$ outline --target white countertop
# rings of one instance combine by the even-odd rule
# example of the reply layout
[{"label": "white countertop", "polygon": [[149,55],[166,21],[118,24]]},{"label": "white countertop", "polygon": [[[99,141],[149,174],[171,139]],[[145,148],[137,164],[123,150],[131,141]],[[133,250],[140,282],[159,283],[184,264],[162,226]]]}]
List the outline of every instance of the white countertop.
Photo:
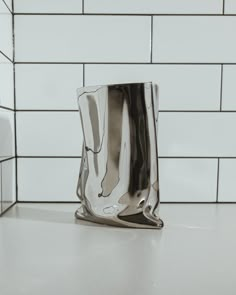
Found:
[{"label": "white countertop", "polygon": [[74,220],[74,214],[77,204],[18,204],[7,212],[0,220],[0,295],[93,295],[97,294],[106,295],[110,294],[115,295],[133,294],[138,295],[200,295],[236,294],[235,266],[236,262],[236,205],[232,204],[186,204],[161,204],[160,216],[165,221],[165,227],[161,231],[151,230],[119,228],[99,225]]}]

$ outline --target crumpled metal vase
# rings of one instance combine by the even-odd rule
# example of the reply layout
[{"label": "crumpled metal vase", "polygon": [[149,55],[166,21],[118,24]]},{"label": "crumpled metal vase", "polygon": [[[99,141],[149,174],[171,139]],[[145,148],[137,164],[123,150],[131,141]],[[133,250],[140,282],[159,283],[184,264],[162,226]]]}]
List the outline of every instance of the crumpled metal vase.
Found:
[{"label": "crumpled metal vase", "polygon": [[157,97],[157,85],[149,82],[145,83],[122,84],[86,87],[78,89],[78,101],[83,131],[84,140],[77,194],[81,202],[80,206],[75,214],[76,218],[104,224],[119,226],[141,228],[163,228],[163,223],[158,214],[159,208],[158,154],[157,149],[157,116],[158,112]]}]

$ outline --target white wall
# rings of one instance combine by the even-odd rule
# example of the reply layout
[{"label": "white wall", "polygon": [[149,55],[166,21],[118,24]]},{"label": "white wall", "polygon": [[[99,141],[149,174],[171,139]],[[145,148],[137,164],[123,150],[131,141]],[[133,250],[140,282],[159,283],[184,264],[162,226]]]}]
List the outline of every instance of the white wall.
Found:
[{"label": "white wall", "polygon": [[86,85],[154,80],[158,82],[160,89],[160,119],[159,130],[160,182],[161,200],[168,202],[236,202],[236,188],[233,184],[236,173],[236,139],[234,135],[236,124],[236,44],[236,0],[119,0],[42,0],[15,0],[16,107],[17,111],[18,181],[18,197],[20,201],[77,201],[75,193],[81,154],[82,134],[75,93],[76,88]]},{"label": "white wall", "polygon": [[16,161],[15,158],[15,127],[14,104],[14,75],[13,52],[13,18],[11,1],[6,1],[0,0],[0,214],[10,207],[16,201],[16,182],[15,173],[16,175],[15,166]]}]

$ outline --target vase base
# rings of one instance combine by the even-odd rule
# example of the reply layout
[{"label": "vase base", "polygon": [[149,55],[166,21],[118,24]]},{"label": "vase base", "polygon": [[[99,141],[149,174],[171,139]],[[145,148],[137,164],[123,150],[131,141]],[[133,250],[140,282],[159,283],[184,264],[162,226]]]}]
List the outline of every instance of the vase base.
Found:
[{"label": "vase base", "polygon": [[145,229],[143,228],[154,229],[161,229],[164,225],[163,221],[159,218],[154,217],[153,215],[151,219],[150,219],[145,216],[142,212],[138,214],[131,215],[125,216],[121,216],[109,217],[105,218],[93,215],[89,212],[85,206],[81,204],[81,206],[77,209],[75,213],[75,217],[80,220],[83,220],[96,223],[113,226],[119,227],[136,228]]}]

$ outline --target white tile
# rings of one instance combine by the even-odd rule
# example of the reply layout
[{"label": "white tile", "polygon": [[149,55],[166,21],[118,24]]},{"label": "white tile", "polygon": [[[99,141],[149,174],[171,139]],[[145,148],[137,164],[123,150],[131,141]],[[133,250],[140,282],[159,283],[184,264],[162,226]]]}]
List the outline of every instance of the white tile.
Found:
[{"label": "white tile", "polygon": [[236,110],[236,86],[235,88],[236,80],[236,66],[234,65],[224,65],[223,68],[223,80],[222,99],[222,109],[225,110]]},{"label": "white tile", "polygon": [[1,163],[2,169],[2,211],[4,211],[13,204],[16,200],[16,182],[15,159],[10,159],[12,160],[5,161]]},{"label": "white tile", "polygon": [[13,73],[13,63],[12,63],[6,58],[2,55],[2,57],[0,60],[0,106],[8,107],[13,109],[14,107],[14,92]]},{"label": "white tile", "polygon": [[[4,0],[9,9],[12,11],[12,3],[13,1],[12,0]],[[14,1],[16,1],[14,0]],[[1,0],[2,1],[2,0]]]},{"label": "white tile", "polygon": [[234,0],[225,0],[225,14],[235,14],[236,12],[236,1]]},{"label": "white tile", "polygon": [[12,15],[6,6],[3,2],[4,1],[0,1],[0,29],[1,27],[0,36],[0,51],[2,52],[12,60],[13,56],[13,46],[12,27]]},{"label": "white tile", "polygon": [[121,16],[80,16],[76,15],[66,16],[35,16],[15,16],[16,57],[16,61],[41,62],[55,62],[59,61],[68,62],[79,62],[83,61],[94,62],[148,62],[150,58],[150,17],[144,16],[135,17]]},{"label": "white tile", "polygon": [[205,157],[236,156],[236,137],[234,136],[236,123],[236,113],[208,113],[210,112],[202,113],[189,113],[180,112],[176,113],[159,113],[159,133],[158,137],[159,149],[159,156],[192,156]]},{"label": "white tile", "polygon": [[236,62],[236,40],[234,37],[234,33],[236,29],[236,17],[206,16],[175,16],[171,17],[165,16],[155,16],[153,23],[153,62],[196,62],[217,63]]},{"label": "white tile", "polygon": [[15,135],[14,124],[14,112],[12,111],[5,110],[0,108],[0,157],[10,157],[14,156],[15,152],[15,138],[14,133]]},{"label": "white tile", "polygon": [[45,0],[14,0],[14,5],[15,13],[81,13],[82,11],[82,0],[49,0],[51,1]]},{"label": "white tile", "polygon": [[219,195],[218,200],[221,202],[236,202],[236,189],[235,185],[236,173],[236,159],[220,159],[219,181]]},{"label": "white tile", "polygon": [[77,109],[76,89],[83,86],[83,66],[76,64],[16,64],[16,101],[17,109],[52,109],[56,110]]},{"label": "white tile", "polygon": [[5,63],[7,58],[0,52],[0,63]]},{"label": "white tile", "polygon": [[110,84],[115,83],[141,82],[148,81],[155,81],[159,87],[160,110],[219,110],[220,106],[220,94],[221,72],[220,65],[136,65],[108,65],[94,64],[94,65],[85,65],[85,81],[86,85]]},{"label": "white tile", "polygon": [[42,158],[40,159],[18,159],[18,197],[20,201],[63,201],[67,202],[74,201],[78,201],[78,197],[76,195],[77,181],[78,183],[80,164],[80,159],[76,158]]},{"label": "white tile", "polygon": [[79,112],[17,112],[17,133],[18,155],[21,156],[80,156],[83,142],[82,130],[80,120]]},{"label": "white tile", "polygon": [[162,202],[216,202],[217,174],[217,159],[159,159],[159,169],[160,191],[160,197]]},{"label": "white tile", "polygon": [[121,0],[117,1],[105,0],[84,0],[85,8],[85,13],[124,13],[133,14],[137,13],[166,14],[192,14],[197,13],[201,14],[222,13],[222,0],[164,0],[166,1],[158,0],[134,0],[136,1],[128,0]]}]

